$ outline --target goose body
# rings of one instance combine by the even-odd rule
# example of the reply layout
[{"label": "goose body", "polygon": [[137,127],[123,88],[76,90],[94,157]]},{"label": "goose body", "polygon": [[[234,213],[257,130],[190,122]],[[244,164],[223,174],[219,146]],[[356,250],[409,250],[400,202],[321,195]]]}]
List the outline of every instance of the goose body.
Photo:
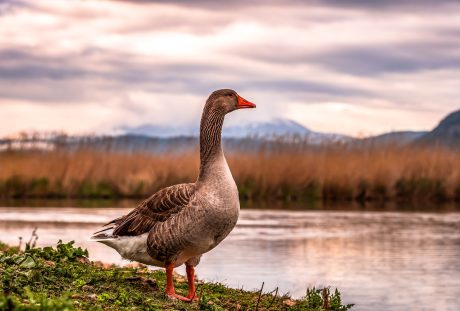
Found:
[{"label": "goose body", "polygon": [[[225,115],[234,110],[244,108],[254,108],[255,105],[245,100],[233,91],[225,89],[213,92],[208,99],[204,108],[200,126],[200,170],[197,182],[174,185],[160,190],[144,201],[128,214],[112,220],[90,238],[113,248],[124,258],[142,263],[166,268],[167,276],[167,285],[166,292],[168,296],[191,301],[196,298],[194,291],[194,268],[199,262],[202,255],[215,247],[229,234],[236,224],[240,207],[237,188],[224,155],[221,145],[221,133]],[[175,294],[172,279],[172,269],[185,263],[189,282],[189,294],[185,297]]]}]

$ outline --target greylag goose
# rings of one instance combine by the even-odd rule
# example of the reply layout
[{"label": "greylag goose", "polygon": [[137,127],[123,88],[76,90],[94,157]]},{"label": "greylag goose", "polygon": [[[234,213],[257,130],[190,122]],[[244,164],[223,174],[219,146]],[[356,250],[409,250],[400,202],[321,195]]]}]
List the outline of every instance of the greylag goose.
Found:
[{"label": "greylag goose", "polygon": [[[256,108],[254,104],[239,96],[234,90],[222,89],[212,93],[207,100],[203,110],[200,127],[200,167],[197,182],[174,185],[160,190],[144,201],[128,214],[113,220],[92,236],[92,240],[105,244],[113,248],[124,258],[145,264],[166,268],[167,282],[165,292],[167,296],[185,301],[197,300],[194,282],[194,270],[202,255],[217,246],[231,231],[237,222],[240,206],[237,188],[223,153],[221,142],[221,133],[225,115],[235,110],[245,108]],[[173,269],[185,263],[188,282],[188,293],[186,297],[180,295],[175,292],[173,281]]]}]

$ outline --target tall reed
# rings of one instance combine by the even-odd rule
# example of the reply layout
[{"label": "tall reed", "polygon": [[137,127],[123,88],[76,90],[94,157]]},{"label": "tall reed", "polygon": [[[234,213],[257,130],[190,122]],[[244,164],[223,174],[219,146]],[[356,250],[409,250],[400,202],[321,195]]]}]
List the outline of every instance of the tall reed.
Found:
[{"label": "tall reed", "polygon": [[[271,144],[269,149],[262,145],[255,151],[247,151],[243,148],[226,153],[229,164],[238,186],[241,198],[245,200],[326,201],[342,200],[377,201],[397,200],[414,201],[424,200],[437,201],[460,200],[460,152],[436,148],[419,148],[388,146],[380,148],[337,145],[312,148],[307,146],[288,148],[280,144],[278,149]],[[92,197],[110,198],[115,197],[144,197],[163,187],[182,182],[193,182],[196,178],[199,165],[198,150],[192,150],[176,153],[155,154],[138,152],[132,153],[98,151],[81,148],[75,151],[56,150],[52,151],[6,151],[0,153],[0,197]]]}]

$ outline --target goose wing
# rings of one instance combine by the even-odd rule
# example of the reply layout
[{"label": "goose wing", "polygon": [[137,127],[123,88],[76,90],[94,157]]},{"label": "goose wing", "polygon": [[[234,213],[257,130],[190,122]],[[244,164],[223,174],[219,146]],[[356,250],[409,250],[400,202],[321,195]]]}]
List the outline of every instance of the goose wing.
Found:
[{"label": "goose wing", "polygon": [[109,227],[113,230],[112,236],[137,236],[149,232],[156,224],[164,222],[188,206],[196,191],[195,184],[191,183],[180,184],[165,188],[160,190],[138,205],[133,211],[106,224]]}]

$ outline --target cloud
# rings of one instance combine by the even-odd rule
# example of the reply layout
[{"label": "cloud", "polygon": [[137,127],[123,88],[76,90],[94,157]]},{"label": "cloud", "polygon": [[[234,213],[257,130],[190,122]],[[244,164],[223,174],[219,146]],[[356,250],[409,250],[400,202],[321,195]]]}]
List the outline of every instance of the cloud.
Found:
[{"label": "cloud", "polygon": [[146,5],[146,4],[171,3],[182,6],[184,5],[195,6],[202,6],[207,8],[212,7],[223,7],[223,8],[236,6],[240,7],[257,5],[258,6],[271,6],[294,5],[303,6],[322,5],[334,7],[350,7],[354,8],[358,7],[375,8],[389,7],[414,6],[420,7],[430,5],[436,6],[450,4],[454,4],[458,3],[458,0],[388,0],[384,1],[378,0],[308,0],[268,0],[264,1],[256,0],[227,0],[224,5],[221,1],[203,0],[175,0],[171,1],[167,0],[117,0],[121,2],[128,2]]},{"label": "cloud", "polygon": [[[28,99],[40,101],[67,101],[72,93],[72,101],[88,99],[88,94],[75,87],[86,81],[89,85],[85,88],[101,90],[112,92],[114,87],[118,85],[118,90],[129,89],[136,89],[155,93],[160,92],[182,92],[205,95],[215,89],[225,87],[225,80],[219,82],[219,76],[225,76],[230,72],[239,79],[230,83],[233,88],[240,90],[255,89],[261,91],[289,93],[335,94],[344,96],[352,94],[364,95],[369,93],[352,87],[347,88],[331,84],[317,82],[305,79],[285,79],[255,77],[244,78],[247,68],[241,68],[239,73],[239,68],[228,64],[198,64],[182,63],[160,64],[146,60],[142,61],[128,55],[111,54],[110,51],[95,51],[61,57],[52,57],[27,53],[20,50],[5,50],[0,52],[0,59],[6,66],[0,68],[0,79],[7,81],[21,81],[21,88],[0,87],[0,96],[7,98]],[[55,91],[49,93],[37,87],[37,83]],[[93,63],[94,58],[99,60]],[[25,93],[28,84],[30,86]]]},{"label": "cloud", "polygon": [[458,0],[439,0],[441,1],[433,0],[388,0],[384,1],[376,0],[327,0],[324,2],[328,5],[331,5],[335,7],[361,8],[374,9],[378,10],[383,8],[387,9],[391,9],[399,11],[405,8],[419,8],[425,10],[429,7],[433,7],[438,8],[441,6],[445,6],[458,4]]},{"label": "cloud", "polygon": [[[320,112],[319,106],[328,107],[329,103],[347,103],[351,107],[375,114],[366,123],[367,130],[358,126],[361,114],[347,114],[347,132],[377,132],[382,130],[381,123],[395,129],[402,127],[401,120],[406,120],[408,128],[419,128],[438,121],[445,113],[458,108],[458,77],[460,73],[460,14],[458,1],[411,0],[389,1],[328,0],[324,1],[225,1],[85,1],[63,2],[41,0],[3,2],[0,6],[0,113],[16,120],[14,126],[0,125],[0,136],[20,128],[33,128],[33,119],[24,117],[24,109],[41,116],[36,127],[65,129],[67,123],[69,131],[106,130],[124,125],[136,125],[147,122],[198,122],[201,106],[208,94],[215,89],[231,87],[258,103],[257,113],[231,116],[229,123],[247,122],[249,118],[293,117],[310,128],[308,112]],[[80,117],[91,111],[92,115],[88,122],[60,122],[59,115],[66,119],[70,110]],[[321,128],[336,128],[338,120],[323,118]],[[423,119],[390,117],[402,110],[405,116],[423,114]]]},{"label": "cloud", "polygon": [[326,52],[309,57],[308,60],[326,67],[332,70],[356,75],[367,76],[371,76],[388,73],[399,73],[404,72],[409,73],[427,70],[456,69],[460,68],[460,54],[452,53],[452,46],[448,46],[443,49],[439,44],[433,43],[429,43],[425,45],[417,44],[405,44],[393,46],[368,46],[348,48],[337,51]]}]

